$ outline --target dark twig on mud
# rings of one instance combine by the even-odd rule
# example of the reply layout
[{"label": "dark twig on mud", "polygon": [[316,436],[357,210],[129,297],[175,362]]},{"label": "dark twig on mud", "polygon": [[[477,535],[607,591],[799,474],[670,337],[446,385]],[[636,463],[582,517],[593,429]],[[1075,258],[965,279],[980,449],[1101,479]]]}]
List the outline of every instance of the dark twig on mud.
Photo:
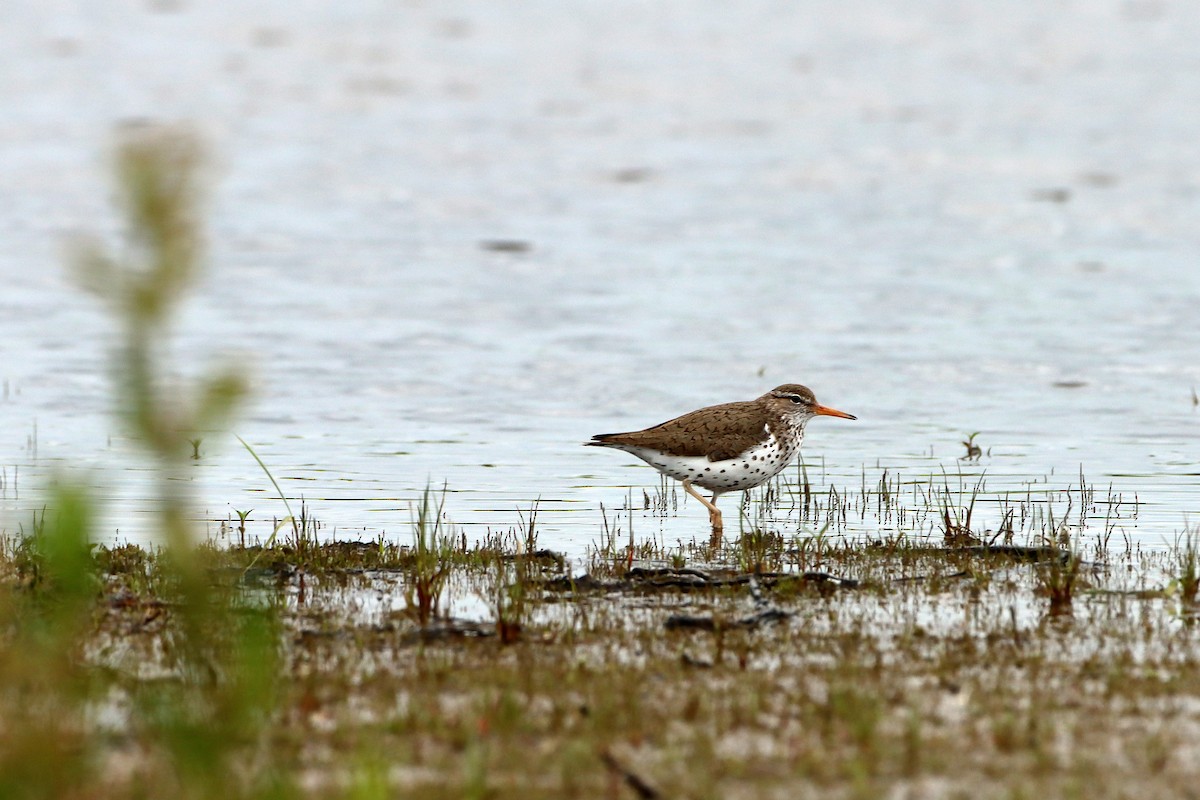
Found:
[{"label": "dark twig on mud", "polygon": [[692,568],[653,568],[633,567],[620,579],[607,581],[594,578],[587,574],[579,577],[556,577],[542,583],[542,588],[548,591],[590,592],[653,591],[672,589],[683,590],[746,586],[757,580],[763,586],[772,587],[794,581],[799,581],[832,588],[856,589],[860,586],[859,581],[835,576],[824,572],[784,573],[730,573],[715,574]]},{"label": "dark twig on mud", "polygon": [[[896,584],[917,583],[929,580],[933,576],[928,574],[923,574],[912,576],[906,576],[895,578],[890,581],[891,584]],[[943,580],[957,579],[969,577],[974,573],[967,570],[962,570],[951,574],[937,576]]]},{"label": "dark twig on mud", "polygon": [[651,786],[642,778],[619,763],[607,749],[600,754],[600,758],[607,768],[615,774],[621,777],[641,800],[656,800],[662,796],[658,790]]},{"label": "dark twig on mud", "polygon": [[695,630],[714,631],[718,629],[738,629],[749,630],[781,621],[793,616],[791,612],[770,608],[740,619],[728,622],[720,622],[712,616],[672,615],[665,621],[664,626],[669,630]]},{"label": "dark twig on mud", "polygon": [[[414,630],[404,632],[399,639],[400,644],[407,645],[457,639],[477,639],[490,637],[496,635],[495,624],[455,619],[434,620],[429,624]],[[395,629],[394,625],[384,625],[376,629],[382,631]]]},{"label": "dark twig on mud", "polygon": [[1006,545],[979,545],[977,546],[945,548],[945,552],[966,553],[981,555],[1004,555],[1015,559],[1039,562],[1048,561],[1056,561],[1064,563],[1070,558],[1070,553],[1057,547]]}]

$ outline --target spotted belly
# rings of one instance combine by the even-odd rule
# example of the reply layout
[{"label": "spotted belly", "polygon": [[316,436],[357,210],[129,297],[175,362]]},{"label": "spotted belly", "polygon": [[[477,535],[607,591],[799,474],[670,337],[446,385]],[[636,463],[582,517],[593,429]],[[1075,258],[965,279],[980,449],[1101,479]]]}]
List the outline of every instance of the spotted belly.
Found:
[{"label": "spotted belly", "polygon": [[678,480],[686,480],[697,486],[716,492],[742,491],[758,486],[778,474],[791,462],[799,448],[781,446],[773,437],[765,442],[750,449],[732,459],[713,461],[704,456],[674,456],[645,448],[623,446],[619,448],[642,459],[659,471]]}]

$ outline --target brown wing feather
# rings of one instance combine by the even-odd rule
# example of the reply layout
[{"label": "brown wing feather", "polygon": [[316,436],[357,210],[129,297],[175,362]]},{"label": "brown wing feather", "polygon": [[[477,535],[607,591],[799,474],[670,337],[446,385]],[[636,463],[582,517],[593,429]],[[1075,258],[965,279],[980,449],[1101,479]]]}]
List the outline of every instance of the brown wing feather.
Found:
[{"label": "brown wing feather", "polygon": [[765,421],[753,402],[735,402],[711,407],[692,412],[647,429],[633,432],[597,435],[589,444],[608,445],[622,445],[653,448],[678,456],[706,456],[711,462],[734,458],[751,447],[768,439]]}]

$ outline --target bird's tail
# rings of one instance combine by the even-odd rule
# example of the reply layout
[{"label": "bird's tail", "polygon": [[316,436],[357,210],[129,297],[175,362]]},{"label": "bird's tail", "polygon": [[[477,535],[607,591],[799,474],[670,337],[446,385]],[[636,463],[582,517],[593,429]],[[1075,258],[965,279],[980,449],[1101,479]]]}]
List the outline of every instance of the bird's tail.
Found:
[{"label": "bird's tail", "polygon": [[600,434],[594,435],[590,441],[582,443],[585,446],[612,446],[608,439],[619,434],[607,433],[609,434]]}]

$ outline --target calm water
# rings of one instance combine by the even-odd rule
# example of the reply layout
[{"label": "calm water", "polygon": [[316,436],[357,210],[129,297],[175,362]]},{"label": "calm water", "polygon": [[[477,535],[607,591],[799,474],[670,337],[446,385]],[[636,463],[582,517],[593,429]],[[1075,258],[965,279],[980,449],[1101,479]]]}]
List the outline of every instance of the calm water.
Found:
[{"label": "calm water", "polygon": [[[542,544],[578,554],[599,536],[601,513],[657,487],[657,475],[627,455],[580,447],[592,433],[642,427],[702,405],[756,396],[780,382],[802,382],[859,421],[816,420],[804,452],[824,482],[855,487],[884,467],[912,477],[959,470],[960,440],[978,430],[990,490],[1019,490],[1033,480],[1063,489],[1085,476],[1143,504],[1128,532],[1142,546],[1160,546],[1200,514],[1193,386],[1200,385],[1200,241],[1199,5],[1148,1],[1043,5],[1014,2],[747,3],[734,10],[696,3],[343,3],[331,8],[262,1],[243,10],[178,0],[101,5],[13,0],[0,6],[0,186],[0,380],[0,513],[4,529],[26,525],[45,477],[64,467],[82,471],[108,501],[103,536],[144,542],[153,520],[146,473],[112,421],[105,361],[113,329],[93,300],[74,289],[63,266],[64,241],[78,230],[115,235],[106,157],[114,125],[131,117],[192,121],[213,154],[210,271],[180,321],[172,366],[190,376],[214,359],[241,362],[255,376],[256,398],[238,425],[288,491],[340,536],[407,535],[409,506],[428,482],[448,485],[447,514],[473,535],[510,528],[539,497]],[[251,531],[264,537],[283,509],[250,456],[225,435],[206,439],[193,473],[202,514],[211,521],[253,508]],[[634,518],[638,534],[685,540],[705,535],[705,510],[690,501],[675,518]]]}]

